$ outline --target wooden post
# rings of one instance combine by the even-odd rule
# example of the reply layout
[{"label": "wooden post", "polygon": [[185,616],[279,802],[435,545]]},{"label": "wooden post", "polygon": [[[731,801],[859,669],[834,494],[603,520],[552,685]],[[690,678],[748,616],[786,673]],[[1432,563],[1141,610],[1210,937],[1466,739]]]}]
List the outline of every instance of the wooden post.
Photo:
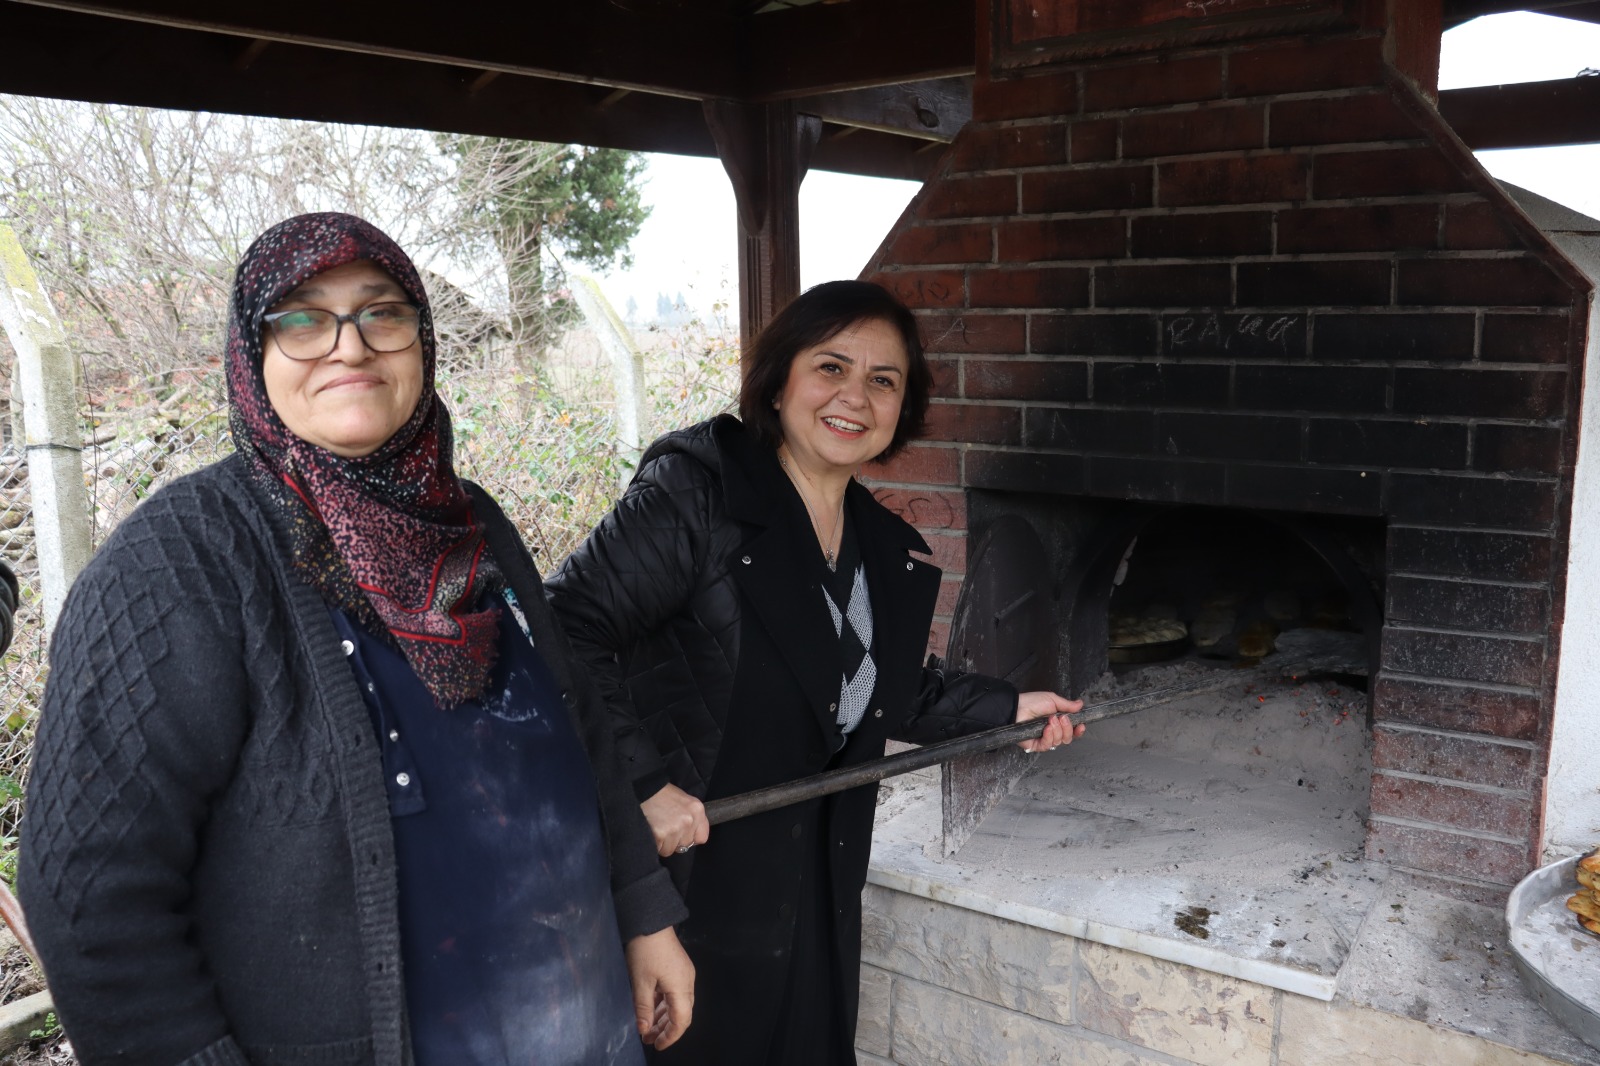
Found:
[{"label": "wooden post", "polygon": [[791,101],[748,105],[722,99],[704,103],[706,120],[734,189],[739,217],[740,326],[743,349],[783,306],[799,294],[798,191],[821,133],[821,118],[798,113]]},{"label": "wooden post", "polygon": [[61,325],[10,226],[0,222],[0,321],[16,352],[14,385],[22,394],[24,436],[43,599],[43,620],[47,637],[53,629],[69,587],[90,556],[90,515],[82,462],[82,429],[79,423],[76,364]]},{"label": "wooden post", "polygon": [[621,488],[625,488],[637,468],[644,444],[643,436],[648,418],[647,401],[642,354],[634,343],[630,332],[591,276],[573,275],[571,291],[587,324],[594,330],[597,340],[612,362],[616,396],[617,444],[628,466],[621,475]]}]

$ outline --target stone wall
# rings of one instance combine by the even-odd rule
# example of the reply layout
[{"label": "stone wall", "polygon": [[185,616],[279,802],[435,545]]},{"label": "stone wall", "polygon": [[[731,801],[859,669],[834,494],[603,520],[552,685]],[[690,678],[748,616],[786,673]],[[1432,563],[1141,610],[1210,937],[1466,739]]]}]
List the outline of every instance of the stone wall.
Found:
[{"label": "stone wall", "polygon": [[1338,999],[1328,1003],[869,885],[865,896],[861,1011],[857,1040],[859,1064],[871,1066],[1041,1066],[1070,1063],[1091,1066],[1307,1066],[1553,1066],[1587,1059],[1552,1058]]}]

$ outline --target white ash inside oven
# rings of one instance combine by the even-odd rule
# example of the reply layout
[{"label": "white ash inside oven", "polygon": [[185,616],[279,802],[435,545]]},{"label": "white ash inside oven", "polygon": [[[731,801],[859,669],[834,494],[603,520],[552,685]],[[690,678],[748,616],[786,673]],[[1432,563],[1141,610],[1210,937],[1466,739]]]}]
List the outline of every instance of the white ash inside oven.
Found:
[{"label": "white ash inside oven", "polygon": [[1035,765],[985,818],[955,856],[943,858],[937,823],[938,777],[920,774],[895,780],[880,811],[874,865],[898,870],[938,898],[956,892],[972,907],[1064,930],[1099,929],[1110,943],[1143,945],[1138,949],[1172,960],[1224,956],[1268,967],[1252,978],[1291,989],[1336,975],[1386,873],[1361,859],[1371,764],[1366,697],[1358,688],[1320,674],[1278,678],[1274,665],[1282,653],[1247,671],[1190,659],[1103,678],[1088,695],[1094,700],[1225,679],[1224,687],[1096,723],[1075,743],[1031,758]]},{"label": "white ash inside oven", "polygon": [[[1045,758],[1012,792],[1022,806],[1051,807],[1061,819],[1047,846],[1100,877],[1173,869],[1230,882],[1267,875],[1296,879],[1334,856],[1354,858],[1361,851],[1371,773],[1366,694],[1343,676],[1324,673],[1279,677],[1272,671],[1231,671],[1241,676],[1235,685],[1095,724],[1082,740]],[[1192,659],[1119,676],[1108,672],[1085,696],[1086,704],[1217,677],[1217,668]],[[976,836],[1007,835],[998,809]],[[1248,856],[1249,871],[1238,869]]]}]

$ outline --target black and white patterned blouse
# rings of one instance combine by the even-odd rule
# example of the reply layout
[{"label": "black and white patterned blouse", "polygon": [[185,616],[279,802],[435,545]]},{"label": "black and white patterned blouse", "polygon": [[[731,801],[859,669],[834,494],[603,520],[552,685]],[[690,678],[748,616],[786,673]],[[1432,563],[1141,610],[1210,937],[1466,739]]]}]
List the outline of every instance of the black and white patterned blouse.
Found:
[{"label": "black and white patterned blouse", "polygon": [[873,618],[865,571],[852,524],[846,515],[842,531],[837,570],[830,570],[823,565],[823,592],[840,644],[842,671],[841,689],[836,720],[845,735],[858,727],[876,684],[877,672],[871,649]]}]

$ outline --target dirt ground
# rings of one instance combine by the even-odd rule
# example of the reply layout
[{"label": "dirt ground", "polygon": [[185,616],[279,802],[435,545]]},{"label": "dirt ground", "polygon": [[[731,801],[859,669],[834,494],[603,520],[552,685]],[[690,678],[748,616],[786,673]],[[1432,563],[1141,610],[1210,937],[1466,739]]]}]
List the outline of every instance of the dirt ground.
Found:
[{"label": "dirt ground", "polygon": [[[0,953],[0,1004],[9,1003],[42,990],[44,986],[42,979],[26,954],[8,934],[3,937],[4,948]],[[53,1037],[30,1041],[0,1056],[0,1066],[76,1066],[76,1061],[69,1042],[58,1032]]]}]

